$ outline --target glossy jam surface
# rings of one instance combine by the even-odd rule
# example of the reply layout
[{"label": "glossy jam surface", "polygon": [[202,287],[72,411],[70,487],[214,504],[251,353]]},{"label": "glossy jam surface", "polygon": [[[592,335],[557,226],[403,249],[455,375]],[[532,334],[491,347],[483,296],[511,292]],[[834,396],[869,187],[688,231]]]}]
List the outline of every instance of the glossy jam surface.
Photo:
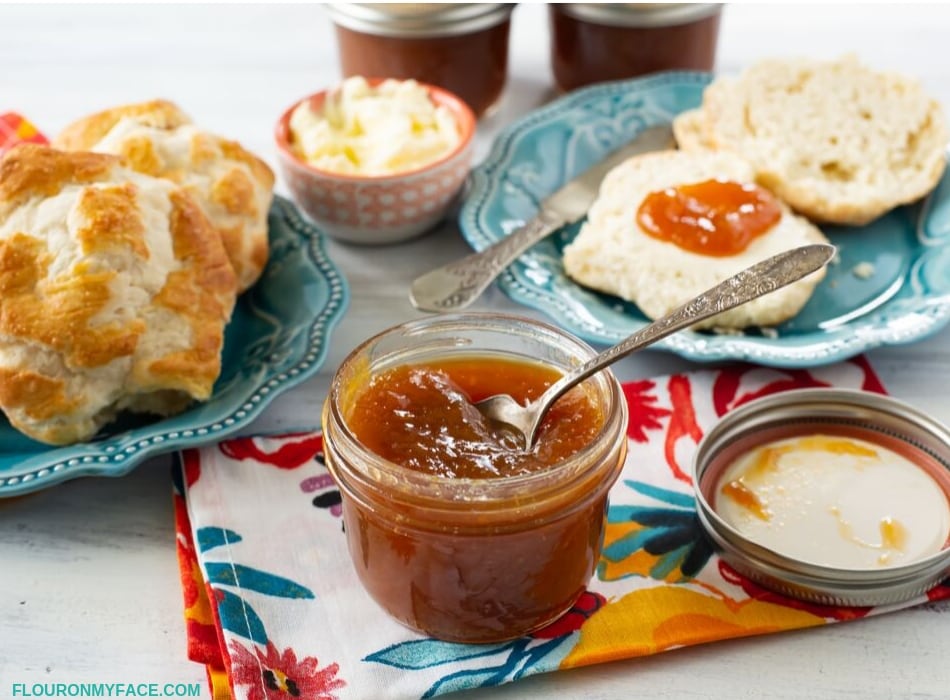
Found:
[{"label": "glossy jam surface", "polygon": [[685,250],[707,256],[720,257],[735,255],[745,250],[756,237],[761,236],[777,224],[782,215],[779,203],[771,193],[754,184],[714,179],[696,183],[679,185],[650,193],[641,204],[637,213],[637,223],[644,232],[657,239],[672,243]]},{"label": "glossy jam surface", "polygon": [[[338,393],[340,413],[324,413],[326,462],[341,488],[346,537],[354,568],[365,589],[386,612],[408,627],[441,640],[469,643],[493,643],[520,637],[552,622],[569,609],[583,592],[597,565],[604,532],[608,491],[620,473],[625,458],[626,426],[618,396],[598,380],[567,396],[549,413],[536,450],[528,453],[508,443],[511,436],[486,424],[469,403],[502,391],[522,401],[537,396],[562,373],[557,367],[507,356],[474,355],[431,360],[426,356],[399,366],[373,370],[357,362]],[[336,440],[337,415],[359,442],[359,451],[349,448],[350,441]],[[366,461],[364,450],[416,471],[406,477],[405,470]]]},{"label": "glossy jam surface", "polygon": [[926,471],[903,455],[875,443],[852,437],[818,434],[783,439],[758,446],[734,461],[721,475],[716,488],[715,511],[746,538],[777,552],[810,563],[849,569],[876,569],[907,564],[943,550],[950,536],[950,505],[943,489]]},{"label": "glossy jam surface", "polygon": [[413,470],[444,477],[491,478],[522,475],[545,470],[569,457],[591,442],[603,425],[604,416],[582,388],[576,388],[560,399],[544,418],[536,445],[531,451],[524,451],[510,429],[491,423],[472,404],[494,394],[509,394],[521,403],[538,397],[561,373],[549,366],[487,356],[447,360],[430,364],[402,365],[376,375],[355,401],[347,417],[347,423],[360,442],[372,452],[390,461]]}]

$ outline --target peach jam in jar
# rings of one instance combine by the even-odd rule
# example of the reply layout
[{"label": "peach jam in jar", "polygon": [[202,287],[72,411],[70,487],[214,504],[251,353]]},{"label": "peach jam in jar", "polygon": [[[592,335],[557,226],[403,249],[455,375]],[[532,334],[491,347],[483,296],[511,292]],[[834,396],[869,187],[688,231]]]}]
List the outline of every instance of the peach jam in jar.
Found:
[{"label": "peach jam in jar", "polygon": [[441,87],[461,97],[479,117],[490,110],[499,100],[507,79],[510,17],[514,4],[498,3],[335,3],[327,6],[327,11],[335,26],[341,66],[344,78],[356,75],[416,80]]},{"label": "peach jam in jar", "polygon": [[551,30],[551,64],[558,89],[567,91],[593,83],[629,78],[660,71],[675,70],[693,70],[710,71],[714,68],[722,5],[710,3],[551,3],[549,7]]},{"label": "peach jam in jar", "polygon": [[527,452],[506,428],[489,423],[471,404],[494,393],[509,393],[521,402],[535,398],[569,369],[594,355],[586,344],[546,324],[500,314],[462,314],[427,318],[392,328],[362,344],[344,361],[333,380],[323,415],[326,463],[340,487],[348,545],[355,570],[370,596],[400,623],[443,640],[484,644],[514,638],[545,626],[568,610],[585,589],[599,557],[609,490],[622,468],[626,447],[626,406],[617,380],[609,373],[600,373],[563,397],[545,418],[537,444]]}]

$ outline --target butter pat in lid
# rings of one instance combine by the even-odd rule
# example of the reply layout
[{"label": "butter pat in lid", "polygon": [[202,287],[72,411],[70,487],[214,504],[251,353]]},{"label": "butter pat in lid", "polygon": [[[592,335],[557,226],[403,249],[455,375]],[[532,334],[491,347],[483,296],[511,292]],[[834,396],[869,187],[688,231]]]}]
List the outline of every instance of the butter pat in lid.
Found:
[{"label": "butter pat in lid", "polygon": [[814,564],[843,569],[869,569],[899,566],[928,557],[944,549],[950,534],[950,505],[942,487],[923,469],[903,455],[880,444],[849,436],[817,433],[776,440],[755,447],[733,461],[719,476],[713,508],[726,522],[751,541],[794,559]]},{"label": "butter pat in lid", "polygon": [[722,559],[744,576],[779,593],[818,604],[842,606],[878,606],[919,599],[950,574],[950,428],[906,403],[871,392],[826,388],[790,390],[753,400],[726,413],[700,440],[693,461],[697,517]]},{"label": "butter pat in lid", "polygon": [[359,176],[384,176],[414,171],[448,156],[457,148],[461,140],[459,126],[451,112],[445,107],[433,103],[425,87],[414,81],[385,80],[373,85],[364,78],[359,76],[346,79],[337,90],[329,92],[320,109],[316,111],[309,101],[302,102],[292,113],[289,125],[292,146],[297,156],[313,167],[332,173]]}]

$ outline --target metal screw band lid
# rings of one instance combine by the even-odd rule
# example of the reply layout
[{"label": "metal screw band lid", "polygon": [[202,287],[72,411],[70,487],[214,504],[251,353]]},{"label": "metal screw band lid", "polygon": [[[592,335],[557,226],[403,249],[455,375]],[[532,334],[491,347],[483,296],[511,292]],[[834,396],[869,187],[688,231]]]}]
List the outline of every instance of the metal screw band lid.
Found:
[{"label": "metal screw band lid", "polygon": [[325,8],[331,20],[338,25],[354,31],[387,37],[418,38],[451,36],[471,33],[497,25],[508,19],[514,7],[511,3],[333,3]]},{"label": "metal screw band lid", "polygon": [[647,28],[672,26],[685,24],[708,18],[720,12],[723,5],[719,3],[565,3],[554,6],[563,13],[578,20],[602,25]]},{"label": "metal screw band lid", "polygon": [[936,479],[950,502],[950,428],[913,407],[888,397],[866,392],[835,389],[803,389],[780,393],[755,400],[729,412],[701,441],[694,457],[693,472],[698,518],[722,557],[745,576],[783,594],[822,604],[853,606],[880,605],[902,602],[923,594],[950,574],[950,547],[946,546],[935,554],[897,566],[878,569],[848,569],[810,563],[770,549],[747,538],[718,515],[713,505],[712,489],[730,450],[740,451],[761,443],[766,436],[780,432],[804,434],[836,427],[861,431],[872,442],[874,433],[907,446],[909,456],[915,450],[918,465]]}]

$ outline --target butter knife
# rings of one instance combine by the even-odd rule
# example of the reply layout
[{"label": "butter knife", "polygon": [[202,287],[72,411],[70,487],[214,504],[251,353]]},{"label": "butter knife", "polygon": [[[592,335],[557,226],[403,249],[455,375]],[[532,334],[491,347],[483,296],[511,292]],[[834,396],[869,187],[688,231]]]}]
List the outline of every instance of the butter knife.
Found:
[{"label": "butter knife", "polygon": [[544,199],[536,216],[504,238],[481,251],[452,262],[416,278],[410,286],[409,298],[414,307],[423,311],[442,312],[465,308],[472,303],[505,268],[531,246],[566,225],[582,218],[596,198],[602,181],[608,172],[621,162],[636,154],[673,147],[674,143],[671,127],[667,124],[646,129],[633,140],[594,165]]}]

